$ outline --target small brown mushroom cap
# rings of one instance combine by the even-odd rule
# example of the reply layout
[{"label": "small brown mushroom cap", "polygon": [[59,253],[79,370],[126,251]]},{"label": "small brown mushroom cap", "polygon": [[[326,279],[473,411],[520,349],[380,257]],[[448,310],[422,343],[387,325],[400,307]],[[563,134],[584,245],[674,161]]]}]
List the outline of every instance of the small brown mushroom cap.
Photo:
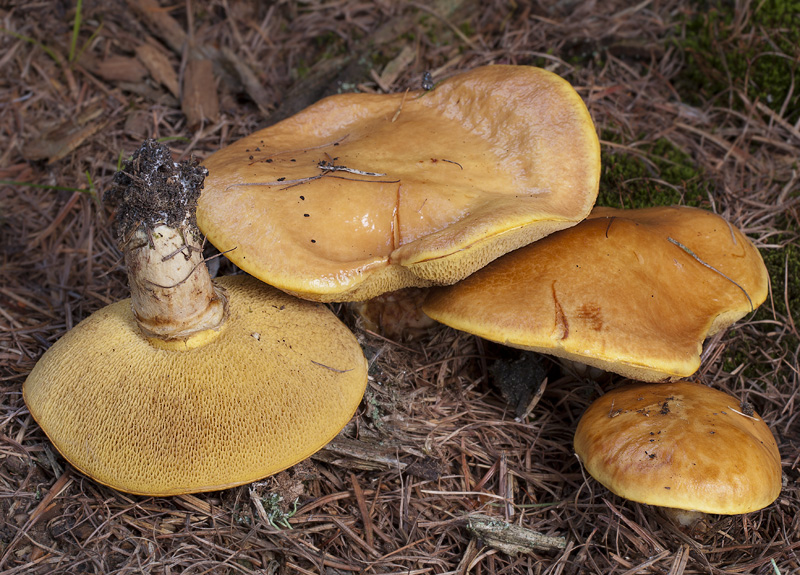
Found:
[{"label": "small brown mushroom cap", "polygon": [[421,306],[427,294],[427,288],[405,288],[383,294],[362,302],[352,302],[347,305],[360,319],[364,328],[395,341],[410,341],[424,334],[438,324],[423,312]]},{"label": "small brown mushroom cap", "polygon": [[638,210],[594,209],[589,219],[500,258],[453,287],[433,288],[422,309],[435,319],[450,326],[507,345],[563,357],[642,381],[661,381],[687,377],[699,368],[703,340],[748,314],[767,298],[768,276],[761,255],[747,238],[722,218],[707,211],[685,207],[664,207]]},{"label": "small brown mushroom cap", "polygon": [[774,437],[763,419],[749,409],[743,409],[736,398],[698,383],[682,381],[668,384],[644,384],[623,386],[606,393],[589,407],[579,422],[574,439],[575,450],[589,474],[615,494],[630,500],[658,506],[720,514],[742,514],[760,509],[775,501],[781,490],[781,460]]},{"label": "small brown mushroom cap", "polygon": [[593,122],[580,96],[563,78],[534,67],[497,65],[479,68],[443,81],[432,90],[392,94],[343,94],[326,98],[294,116],[251,135],[214,154],[203,163],[210,172],[198,204],[198,225],[211,242],[246,272],[285,291],[317,301],[361,301],[398,288],[448,284],[460,280],[502,254],[580,221],[589,213],[598,192],[601,153]]},{"label": "small brown mushroom cap", "polygon": [[30,412],[62,455],[77,468],[103,484],[134,494],[167,495],[222,489],[258,480],[306,459],[332,439],[345,426],[360,403],[367,381],[365,357],[353,335],[330,311],[318,304],[298,300],[245,275],[217,280],[227,293],[229,316],[210,343],[186,350],[153,346],[138,328],[129,300],[120,301],[94,313],[53,345],[36,365],[22,388]]}]

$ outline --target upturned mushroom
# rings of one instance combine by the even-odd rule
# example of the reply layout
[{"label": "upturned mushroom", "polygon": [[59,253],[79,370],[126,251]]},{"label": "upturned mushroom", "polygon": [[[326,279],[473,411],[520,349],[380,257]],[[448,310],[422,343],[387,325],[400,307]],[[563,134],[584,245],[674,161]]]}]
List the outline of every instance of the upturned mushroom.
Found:
[{"label": "upturned mushroom", "polygon": [[386,94],[341,94],[324,99],[292,117],[250,135],[210,156],[203,164],[211,171],[198,205],[198,225],[212,243],[243,270],[289,293],[319,301],[361,301],[399,288],[453,284],[503,254],[586,218],[597,196],[600,171],[600,149],[593,122],[580,96],[564,79],[544,70],[526,66],[497,65],[478,68],[442,81],[433,90]]},{"label": "upturned mushroom", "polygon": [[426,333],[438,323],[422,312],[422,303],[427,295],[427,288],[406,288],[385,293],[365,301],[351,302],[347,305],[361,320],[361,326],[365,329],[396,341],[407,341],[415,339]]},{"label": "upturned mushroom", "polygon": [[768,276],[761,256],[745,235],[716,214],[690,207],[664,207],[635,210],[595,209],[586,221],[510,253],[455,285],[432,289],[422,308],[431,317],[454,328],[510,346],[554,355],[643,381],[668,381],[690,376],[699,368],[703,341],[748,314],[767,298]]},{"label": "upturned mushroom", "polygon": [[366,384],[366,361],[355,338],[331,312],[319,304],[301,301],[247,276],[228,277],[212,282],[202,258],[200,238],[194,219],[194,209],[206,170],[194,162],[174,163],[166,147],[148,140],[116,176],[112,198],[120,202],[115,224],[129,273],[132,297],[97,311],[65,335],[43,355],[23,385],[23,395],[32,415],[59,451],[76,468],[103,484],[134,494],[167,495],[223,489],[257,480],[293,465],[321,448],[345,426],[358,406]]},{"label": "upturned mushroom", "polygon": [[[750,406],[725,393],[695,382],[682,381],[668,384],[642,384],[621,386],[603,395],[586,410],[577,427],[574,439],[575,451],[589,474],[614,493],[626,499],[674,510],[718,514],[742,514],[762,509],[774,501],[780,493],[782,484],[781,459],[775,439],[766,423]],[[682,522],[693,521],[697,514],[672,512],[668,514]]]}]

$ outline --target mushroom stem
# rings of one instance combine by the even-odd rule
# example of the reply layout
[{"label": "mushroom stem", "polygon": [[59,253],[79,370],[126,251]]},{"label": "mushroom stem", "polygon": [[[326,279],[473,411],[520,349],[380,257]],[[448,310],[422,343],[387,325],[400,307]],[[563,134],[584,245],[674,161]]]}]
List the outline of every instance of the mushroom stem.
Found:
[{"label": "mushroom stem", "polygon": [[202,249],[194,234],[160,224],[150,232],[140,227],[123,247],[131,292],[133,311],[141,330],[147,337],[167,340],[184,339],[200,331],[217,328],[225,317],[225,297],[221,290],[214,286],[202,257]]},{"label": "mushroom stem", "polygon": [[195,210],[207,171],[194,159],[176,163],[167,147],[152,140],[146,140],[115,177],[114,186],[106,196],[117,205],[114,227],[124,254],[130,286],[133,311],[142,333],[156,346],[170,348],[188,348],[203,344],[214,338],[227,314],[227,303],[224,291],[213,284],[202,256],[201,236],[196,225]]},{"label": "mushroom stem", "polygon": [[674,524],[687,529],[692,527],[705,518],[706,514],[698,511],[674,508],[670,507],[662,507],[662,511],[667,518],[671,520]]}]

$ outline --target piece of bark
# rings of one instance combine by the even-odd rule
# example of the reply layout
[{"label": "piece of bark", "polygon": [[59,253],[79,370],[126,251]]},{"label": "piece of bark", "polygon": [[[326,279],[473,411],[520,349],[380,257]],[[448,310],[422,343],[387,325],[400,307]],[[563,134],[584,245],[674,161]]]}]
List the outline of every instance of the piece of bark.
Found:
[{"label": "piece of bark", "polygon": [[474,514],[467,516],[467,529],[478,537],[487,545],[514,557],[520,554],[528,554],[538,551],[552,551],[566,548],[566,539],[562,537],[547,536],[535,531],[489,516]]},{"label": "piece of bark", "polygon": [[160,84],[167,88],[172,95],[179,99],[180,95],[178,76],[169,59],[165,54],[152,45],[144,43],[138,46],[135,51],[138,58],[148,71],[153,79]]},{"label": "piece of bark", "polygon": [[176,21],[156,0],[127,0],[128,5],[134,13],[142,19],[147,27],[158,37],[162,40],[178,55],[182,54],[183,47],[186,41],[186,33],[181,24]]},{"label": "piece of bark", "polygon": [[181,106],[183,112],[187,119],[187,125],[191,130],[203,123],[219,121],[219,100],[214,77],[212,61],[205,59],[189,59],[184,72],[182,100]]}]

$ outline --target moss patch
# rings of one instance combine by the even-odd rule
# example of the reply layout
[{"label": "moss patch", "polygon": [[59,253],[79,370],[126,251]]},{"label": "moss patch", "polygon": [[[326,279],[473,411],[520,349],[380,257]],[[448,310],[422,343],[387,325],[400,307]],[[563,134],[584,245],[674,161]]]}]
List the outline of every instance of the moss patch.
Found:
[{"label": "moss patch", "polygon": [[[660,139],[650,144],[639,147],[634,152],[619,148],[607,147],[602,150],[601,156],[602,168],[600,188],[597,205],[602,206],[628,209],[670,205],[683,205],[703,207],[708,197],[708,193],[713,189],[713,184],[696,165],[690,157],[666,139]],[[616,138],[614,134],[604,134],[602,139],[613,142]]]},{"label": "moss patch", "polygon": [[769,271],[771,279],[775,311],[782,315],[790,312],[796,324],[800,321],[800,247],[795,236],[794,241],[789,241],[789,234],[782,234],[776,238],[779,243],[788,242],[783,248],[762,250],[762,256]]},{"label": "moss patch", "polygon": [[[773,239],[778,243],[785,243],[784,247],[777,249],[763,249],[761,253],[769,273],[771,282],[773,306],[766,304],[756,313],[756,319],[773,319],[772,306],[778,315],[791,315],[796,327],[800,330],[800,244],[796,241],[800,233],[800,229],[794,229],[790,227],[787,233],[781,234]],[[800,341],[797,337],[791,336],[792,342],[790,346],[796,348],[800,346]]]},{"label": "moss patch", "polygon": [[782,249],[761,249],[761,254],[767,268],[771,283],[772,295],[754,314],[753,319],[762,335],[759,342],[746,335],[737,336],[734,329],[731,344],[726,351],[723,368],[730,373],[744,363],[743,375],[751,379],[774,374],[775,366],[764,360],[763,353],[767,352],[772,360],[778,359],[784,353],[800,348],[800,339],[789,331],[780,344],[774,341],[775,336],[770,334],[774,329],[775,314],[780,317],[791,314],[796,327],[800,328],[800,246],[797,242],[799,230],[796,225],[786,224],[789,231],[772,238],[773,243],[783,245]]},{"label": "moss patch", "polygon": [[785,107],[785,119],[793,124],[800,119],[800,91],[793,87],[793,78],[798,70],[797,47],[800,43],[800,0],[762,0],[749,4],[750,8],[746,13],[736,14],[733,3],[719,1],[710,3],[689,16],[683,24],[684,29],[679,44],[686,54],[686,65],[676,80],[676,87],[686,100],[695,103],[722,95],[733,108],[741,110],[745,107],[735,92],[742,91],[751,102],[761,101],[778,113]]}]

